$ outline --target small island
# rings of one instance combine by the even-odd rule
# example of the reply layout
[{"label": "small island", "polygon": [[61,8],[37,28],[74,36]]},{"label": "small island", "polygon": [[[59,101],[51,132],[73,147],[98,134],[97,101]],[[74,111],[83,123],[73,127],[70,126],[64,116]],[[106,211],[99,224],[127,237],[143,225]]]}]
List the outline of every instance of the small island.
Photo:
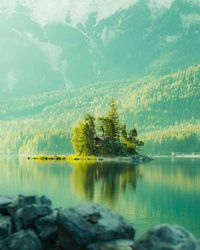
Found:
[{"label": "small island", "polygon": [[75,125],[72,129],[72,143],[75,154],[67,156],[68,155],[57,156],[59,155],[43,155],[31,157],[28,157],[28,159],[41,160],[92,160],[96,161],[101,160],[109,161],[112,160],[121,161],[131,161],[137,163],[142,161],[146,161],[150,160],[150,157],[139,154],[140,149],[144,144],[144,142],[138,139],[138,134],[136,128],[132,128],[128,129],[126,125],[120,122],[119,116],[116,104],[116,100],[112,99],[107,113],[105,116],[95,117],[88,113],[85,115],[84,120]]}]

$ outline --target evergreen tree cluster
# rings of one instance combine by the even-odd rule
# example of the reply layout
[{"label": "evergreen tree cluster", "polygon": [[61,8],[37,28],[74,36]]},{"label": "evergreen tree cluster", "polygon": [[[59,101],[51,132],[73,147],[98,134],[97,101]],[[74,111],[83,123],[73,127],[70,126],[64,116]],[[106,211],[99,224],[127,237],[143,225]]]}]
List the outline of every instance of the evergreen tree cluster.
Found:
[{"label": "evergreen tree cluster", "polygon": [[98,117],[97,119],[90,114],[86,114],[85,119],[72,129],[72,144],[74,149],[78,154],[82,155],[109,156],[129,156],[133,155],[138,154],[139,147],[145,144],[137,139],[137,130],[134,128],[128,131],[125,124],[120,124],[118,112],[116,105],[116,100],[112,99],[109,110],[106,116],[102,117]]}]

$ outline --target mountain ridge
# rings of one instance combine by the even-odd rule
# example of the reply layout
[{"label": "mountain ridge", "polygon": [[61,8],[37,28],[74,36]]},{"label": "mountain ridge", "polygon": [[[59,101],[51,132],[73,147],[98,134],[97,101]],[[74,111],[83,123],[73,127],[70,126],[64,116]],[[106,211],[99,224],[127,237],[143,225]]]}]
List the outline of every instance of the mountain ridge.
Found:
[{"label": "mountain ridge", "polygon": [[200,16],[199,14],[200,6],[191,1],[185,1],[174,0],[170,7],[162,10],[159,15],[157,8],[152,12],[149,1],[140,1],[128,8],[119,10],[111,15],[102,19],[97,22],[97,14],[91,13],[84,25],[80,23],[76,25],[66,19],[65,23],[50,23],[42,26],[33,19],[30,15],[30,10],[25,7],[19,6],[16,12],[8,17],[0,12],[0,46],[2,49],[2,55],[0,59],[0,98],[4,99],[30,95],[51,90],[62,89],[66,86],[74,86],[78,87],[93,82],[117,79],[128,80],[138,79],[146,75],[160,75],[174,72],[192,65],[200,63],[199,55],[200,53]]}]

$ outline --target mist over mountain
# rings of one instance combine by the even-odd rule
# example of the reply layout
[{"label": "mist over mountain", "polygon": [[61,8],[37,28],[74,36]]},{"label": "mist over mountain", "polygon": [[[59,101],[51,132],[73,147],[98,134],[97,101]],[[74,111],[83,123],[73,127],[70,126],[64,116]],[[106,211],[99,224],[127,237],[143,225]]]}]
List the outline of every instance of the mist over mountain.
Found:
[{"label": "mist over mountain", "polygon": [[196,0],[172,0],[168,1],[148,0],[140,0],[108,1],[106,6],[101,0],[97,3],[87,0],[81,7],[79,0],[70,5],[68,1],[59,1],[55,6],[55,1],[26,1],[19,0],[0,4],[0,99],[30,95],[75,86],[79,87],[94,82],[101,82],[107,80],[130,80],[139,78],[145,75],[159,75],[169,73],[200,63],[200,2]]}]

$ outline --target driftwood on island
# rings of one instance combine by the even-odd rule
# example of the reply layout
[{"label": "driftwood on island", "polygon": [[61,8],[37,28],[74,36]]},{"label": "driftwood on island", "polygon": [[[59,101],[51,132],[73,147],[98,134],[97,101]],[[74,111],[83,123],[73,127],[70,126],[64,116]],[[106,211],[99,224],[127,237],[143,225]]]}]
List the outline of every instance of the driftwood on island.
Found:
[{"label": "driftwood on island", "polygon": [[134,242],[136,230],[120,216],[109,209],[97,204],[83,204],[73,208],[63,209],[53,209],[50,199],[44,196],[40,197],[36,196],[21,196],[13,198],[5,196],[0,196],[0,250],[78,250],[168,250],[200,250],[199,243],[192,234],[179,226],[166,225],[159,225],[151,229],[139,239]]}]

